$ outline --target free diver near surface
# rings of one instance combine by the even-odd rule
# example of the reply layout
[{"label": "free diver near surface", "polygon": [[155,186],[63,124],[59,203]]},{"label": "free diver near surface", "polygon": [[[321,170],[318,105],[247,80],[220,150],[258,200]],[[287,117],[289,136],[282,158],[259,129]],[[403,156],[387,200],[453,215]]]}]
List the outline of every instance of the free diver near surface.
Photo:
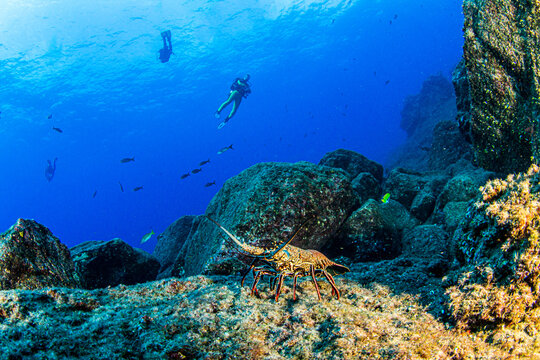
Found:
[{"label": "free diver near surface", "polygon": [[57,159],[56,157],[52,163],[51,164],[51,160],[47,160],[48,164],[45,170],[45,175],[46,179],[50,182],[53,178],[55,174],[56,168],[56,163]]}]

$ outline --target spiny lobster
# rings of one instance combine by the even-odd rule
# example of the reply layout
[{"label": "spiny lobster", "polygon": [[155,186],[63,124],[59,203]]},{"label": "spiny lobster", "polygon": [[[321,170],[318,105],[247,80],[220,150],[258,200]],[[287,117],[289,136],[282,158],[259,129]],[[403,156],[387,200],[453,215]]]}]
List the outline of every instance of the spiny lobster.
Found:
[{"label": "spiny lobster", "polygon": [[[241,287],[247,275],[253,270],[254,279],[251,290],[251,295],[258,294],[257,285],[262,276],[267,275],[271,277],[270,286],[273,291],[277,281],[275,300],[277,302],[282,289],[284,278],[290,275],[293,279],[293,300],[297,300],[295,294],[298,277],[311,276],[317,292],[319,300],[321,300],[321,296],[316,277],[323,275],[331,285],[332,289],[332,297],[334,293],[339,301],[340,293],[332,276],[345,273],[351,271],[347,267],[334,262],[321,253],[315,250],[299,248],[290,244],[300,231],[311,219],[306,220],[294,234],[284,243],[277,248],[270,250],[247,244],[241,241],[229,231],[210,217],[205,216],[211,221],[219,227],[241,250],[246,255],[254,258],[249,268],[245,273],[241,281]],[[258,262],[262,262],[260,266],[256,266]]]}]

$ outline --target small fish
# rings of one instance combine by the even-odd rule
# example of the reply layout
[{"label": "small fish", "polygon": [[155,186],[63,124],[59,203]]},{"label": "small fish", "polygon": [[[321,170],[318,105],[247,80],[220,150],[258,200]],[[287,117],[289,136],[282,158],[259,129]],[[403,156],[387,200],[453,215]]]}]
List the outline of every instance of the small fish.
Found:
[{"label": "small fish", "polygon": [[97,194],[97,190],[93,193],[92,198],[95,198]]},{"label": "small fish", "polygon": [[425,146],[419,146],[419,148],[420,150],[428,152],[431,151],[431,147]]},{"label": "small fish", "polygon": [[134,191],[135,191],[135,192],[143,189],[143,186],[140,186],[136,187],[132,190]]},{"label": "small fish", "polygon": [[184,174],[183,174],[179,177],[182,179],[184,179],[188,177],[189,175],[190,177],[190,173],[189,172]]},{"label": "small fish", "polygon": [[153,230],[151,232],[144,235],[141,240],[141,244],[144,243],[149,240],[152,236],[153,235],[155,234]]},{"label": "small fish", "polygon": [[391,193],[387,193],[382,197],[381,202],[383,203],[387,203],[391,195],[389,194]]},{"label": "small fish", "polygon": [[63,132],[60,128],[54,127],[52,127],[52,129],[60,133],[64,133]]},{"label": "small fish", "polygon": [[50,119],[51,119],[53,115],[51,114],[49,114],[47,118]]},{"label": "small fish", "polygon": [[120,187],[121,192],[124,192],[124,190],[123,186],[119,181],[118,183]]},{"label": "small fish", "polygon": [[385,85],[388,85],[390,82],[390,80],[386,80],[385,83]]},{"label": "small fish", "polygon": [[209,163],[210,161],[210,159],[202,161],[199,163],[199,166],[202,166]]},{"label": "small fish", "polygon": [[206,183],[205,186],[205,187],[209,187],[213,185],[216,185],[215,179],[213,182]]},{"label": "small fish", "polygon": [[234,150],[233,148],[233,144],[229,145],[231,146],[225,147],[224,147],[217,152],[218,155],[221,154],[230,149],[233,150]]},{"label": "small fish", "polygon": [[124,158],[119,161],[122,163],[127,163],[135,161],[134,157],[130,158]]},{"label": "small fish", "polygon": [[398,14],[395,14],[393,18],[394,20],[398,18]]},{"label": "small fish", "polygon": [[24,232],[22,231],[20,231],[19,234],[22,239],[24,236]]},{"label": "small fish", "polygon": [[200,168],[196,169],[194,169],[190,172],[194,174],[201,172],[203,170]]}]

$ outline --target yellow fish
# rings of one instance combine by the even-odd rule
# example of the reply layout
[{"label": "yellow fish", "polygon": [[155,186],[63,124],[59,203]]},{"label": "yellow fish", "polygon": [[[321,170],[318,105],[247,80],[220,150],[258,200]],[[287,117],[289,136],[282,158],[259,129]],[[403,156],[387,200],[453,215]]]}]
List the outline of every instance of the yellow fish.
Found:
[{"label": "yellow fish", "polygon": [[19,234],[21,238],[24,237],[24,232],[22,231],[20,232],[19,233]]},{"label": "yellow fish", "polygon": [[390,197],[390,193],[387,193],[382,197],[381,202],[386,203],[388,202],[386,201],[388,201]]},{"label": "yellow fish", "polygon": [[151,232],[143,236],[143,238],[141,240],[141,244],[144,243],[149,240],[152,236],[153,235],[155,234],[153,230]]}]

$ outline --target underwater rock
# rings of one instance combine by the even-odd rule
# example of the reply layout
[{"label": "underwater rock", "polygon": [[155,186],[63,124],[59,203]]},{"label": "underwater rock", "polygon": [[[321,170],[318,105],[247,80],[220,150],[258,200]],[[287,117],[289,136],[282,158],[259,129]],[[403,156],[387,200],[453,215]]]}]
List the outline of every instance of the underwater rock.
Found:
[{"label": "underwater rock", "polygon": [[421,258],[430,262],[426,267],[429,272],[436,276],[440,277],[446,272],[453,257],[453,253],[450,246],[451,242],[448,233],[439,226],[435,225],[421,225],[404,231],[402,243],[403,245],[403,256],[410,258]]},{"label": "underwater rock", "polygon": [[432,152],[433,132],[436,124],[442,121],[454,120],[456,115],[456,106],[454,93],[451,82],[442,75],[429,76],[430,77],[424,81],[420,93],[406,98],[401,114],[401,128],[407,132],[407,138],[404,144],[398,147],[390,156],[385,166],[389,169],[399,167],[406,168],[417,171],[425,171],[429,170],[428,162]]},{"label": "underwater rock", "polygon": [[33,220],[18,219],[14,225],[0,236],[0,290],[15,289],[38,289],[48,287],[61,287],[74,288],[80,285],[75,272],[75,268],[68,248],[55,237],[49,229]]},{"label": "underwater rock", "polygon": [[458,326],[477,330],[489,326],[490,328],[511,329],[523,335],[519,342],[523,344],[526,338],[525,333],[536,337],[540,315],[540,235],[540,168],[533,164],[526,174],[510,175],[505,179],[492,180],[482,187],[476,202],[470,206],[461,227],[456,230],[453,240],[457,246],[456,257],[464,266],[448,291],[453,316]]},{"label": "underwater rock", "polygon": [[152,255],[158,260],[161,265],[158,274],[156,278],[159,279],[180,275],[174,269],[178,267],[175,266],[176,260],[181,249],[191,232],[195,230],[198,223],[196,216],[182,216],[173,223],[162,233],[157,238],[157,242]]},{"label": "underwater rock", "polygon": [[414,199],[426,184],[428,180],[421,173],[402,168],[396,168],[391,170],[385,181],[384,188],[384,193],[391,193],[391,198],[399,202],[408,209],[410,208]]},{"label": "underwater rock", "polygon": [[336,168],[340,168],[346,171],[351,177],[353,179],[363,172],[370,172],[380,183],[383,178],[383,166],[356,152],[349,150],[339,149],[328,153],[320,160],[319,165],[327,166]]},{"label": "underwater rock", "polygon": [[352,184],[353,189],[357,192],[360,199],[360,204],[364,203],[368,199],[376,199],[380,197],[381,193],[381,186],[379,182],[371,173],[367,172],[361,172],[353,179]]},{"label": "underwater rock", "polygon": [[411,205],[410,210],[411,214],[424,223],[430,216],[434,210],[437,199],[432,190],[429,186],[424,186],[422,190],[415,196]]},{"label": "underwater rock", "polygon": [[470,132],[477,164],[489,170],[506,173],[526,170],[532,161],[531,155],[540,159],[540,128],[537,123],[540,112],[540,26],[540,5],[538,1],[520,0],[509,2],[505,0],[466,0],[462,8],[465,18],[463,56],[466,68],[471,102]]},{"label": "underwater rock", "polygon": [[418,225],[418,220],[411,216],[405,208],[399,202],[389,199],[387,203],[382,203],[373,199],[369,199],[364,205],[353,213],[346,221],[337,235],[332,248],[328,252],[333,255],[341,255],[349,257],[355,262],[371,262],[394,258],[401,254],[402,249],[401,238],[403,230]]},{"label": "underwater rock", "polygon": [[83,288],[89,289],[104,288],[108,286],[116,286],[120,284],[130,285],[148,281],[155,280],[157,274],[160,267],[159,262],[151,255],[141,250],[132,247],[120,239],[116,238],[108,241],[90,241],[84,242],[70,249],[78,273],[82,281]]},{"label": "underwater rock", "polygon": [[[206,210],[206,214],[214,219],[248,244],[265,248],[274,248],[286,241],[305,222],[311,218],[291,244],[306,249],[320,249],[328,243],[344,221],[358,205],[358,197],[353,189],[348,174],[343,170],[304,162],[294,163],[259,163],[245,170],[238,175],[229,179],[214,197]],[[238,258],[250,263],[252,259],[239,255],[238,249],[227,240],[219,228],[210,221],[202,220],[194,234],[188,238],[180,255],[186,275],[205,273],[228,274],[247,268]]]},{"label": "underwater rock", "polygon": [[494,173],[486,171],[479,168],[477,168],[472,171],[460,173],[450,179],[444,186],[438,197],[436,207],[438,210],[442,210],[448,202],[467,202],[475,198],[478,194],[479,188],[486,183],[489,179],[495,177]]},{"label": "underwater rock", "polygon": [[430,170],[443,170],[452,164],[456,163],[460,159],[471,159],[472,148],[470,144],[466,142],[465,137],[460,133],[457,122],[449,119],[436,124],[433,133],[433,141],[429,155],[428,166]]},{"label": "underwater rock", "polygon": [[442,216],[442,223],[444,227],[449,233],[453,233],[460,223],[465,216],[469,206],[469,201],[449,201],[440,212],[440,216]]}]

